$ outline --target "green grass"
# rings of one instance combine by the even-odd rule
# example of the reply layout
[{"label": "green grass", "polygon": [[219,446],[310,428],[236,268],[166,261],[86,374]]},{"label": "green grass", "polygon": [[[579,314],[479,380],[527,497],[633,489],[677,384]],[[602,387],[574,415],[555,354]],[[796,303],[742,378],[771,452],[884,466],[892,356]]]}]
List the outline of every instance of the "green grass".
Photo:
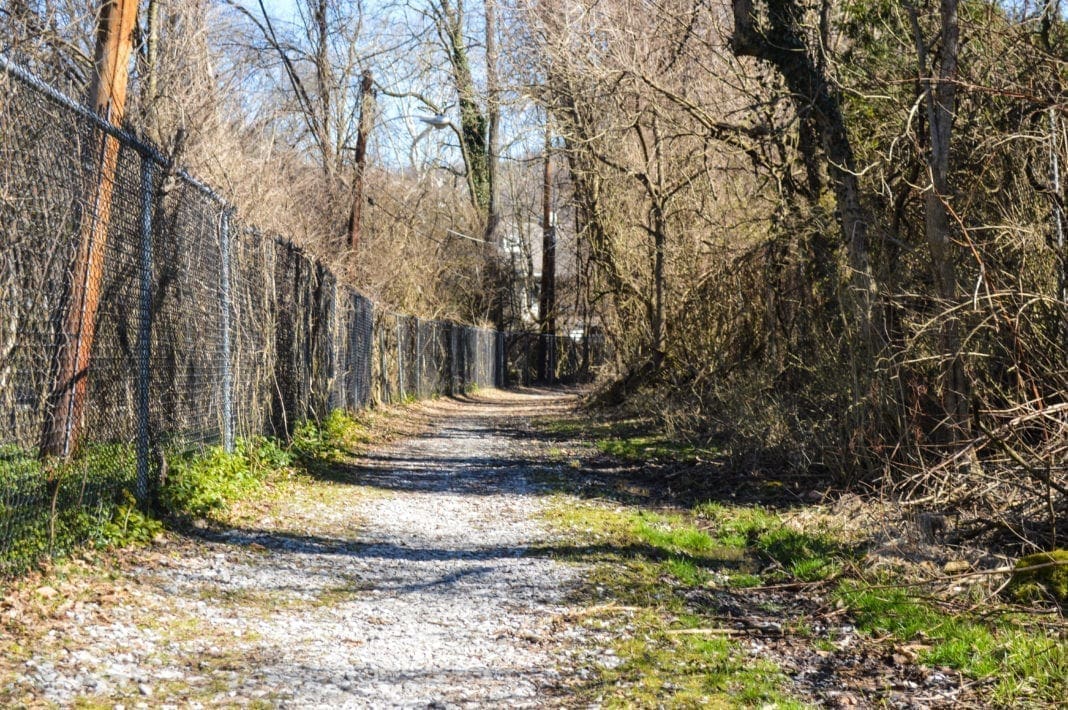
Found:
[{"label": "green grass", "polygon": [[[561,496],[549,510],[549,520],[575,544],[549,552],[594,565],[576,601],[593,605],[616,604],[631,610],[626,616],[608,621],[621,629],[610,647],[620,662],[613,667],[592,664],[593,680],[580,691],[585,699],[611,707],[802,707],[787,694],[788,678],[772,663],[756,660],[733,640],[705,632],[718,622],[690,609],[675,589],[707,584],[713,573],[724,569],[743,576],[750,562],[743,549],[726,545],[695,525],[694,517],[582,503]],[[591,623],[604,624],[604,617],[595,617]],[[699,628],[698,634],[679,633]]]},{"label": "green grass", "polygon": [[730,507],[713,501],[695,506],[695,512],[711,529],[716,540],[725,545],[748,548],[759,553],[764,560],[778,566],[768,576],[769,580],[794,580],[806,582],[820,581],[838,575],[846,562],[856,558],[860,551],[845,544],[830,532],[810,533],[787,526],[780,517],[759,506],[746,506]]},{"label": "green grass", "polygon": [[[743,707],[776,704],[780,707],[798,706],[787,694],[785,678],[774,665],[755,661],[727,638],[716,636],[717,622],[690,609],[676,589],[709,585],[724,577],[731,588],[746,588],[777,580],[815,581],[841,573],[858,553],[828,532],[808,533],[786,526],[779,517],[765,509],[711,505],[698,506],[699,514],[653,512],[633,507],[611,507],[559,498],[549,517],[576,544],[566,547],[566,556],[595,565],[582,593],[582,601],[595,604],[613,603],[637,611],[617,622],[629,629],[612,647],[622,662],[615,668],[594,667],[595,681],[582,692],[610,707],[649,706]],[[980,683],[985,699],[1002,706],[1050,705],[1068,696],[1068,642],[1039,630],[1025,614],[985,618],[945,610],[900,588],[874,588],[854,578],[839,583],[832,596],[843,604],[861,632],[915,648],[921,665],[952,669]],[[830,639],[805,638],[804,642],[831,652],[836,649]],[[696,634],[678,633],[685,629],[704,629]]]},{"label": "green grass", "polygon": [[873,635],[890,636],[900,642],[917,644],[921,649],[919,661],[927,665],[952,668],[970,678],[991,683],[991,700],[1003,706],[1018,706],[1031,702],[1056,703],[1068,696],[1068,642],[1063,638],[1050,637],[1043,631],[1034,627],[1033,620],[1023,615],[1009,614],[980,619],[967,614],[946,612],[898,587],[874,588],[856,581],[841,584],[838,595],[855,617],[859,629]]},{"label": "green grass", "polygon": [[785,527],[780,527],[763,533],[757,538],[757,549],[781,566],[781,571],[789,578],[805,582],[813,582],[826,579],[840,574],[844,561],[853,557],[855,553],[834,537],[826,533],[809,533]]},{"label": "green grass", "polygon": [[[691,613],[678,589],[724,585],[735,590],[783,582],[822,582],[862,633],[917,654],[918,664],[952,670],[973,681],[983,702],[1002,707],[1051,707],[1068,698],[1068,638],[1053,619],[999,611],[999,600],[968,599],[969,610],[951,609],[894,584],[895,578],[870,578],[862,566],[863,549],[845,542],[836,530],[804,529],[765,507],[708,502],[670,514],[641,508],[644,498],[615,498],[626,505],[557,504],[551,517],[571,538],[593,540],[596,554],[573,553],[574,558],[597,563],[587,589],[599,590],[596,598],[639,609],[624,622],[634,629],[615,649],[624,661],[617,669],[598,671],[594,701],[602,697],[608,706],[730,706],[766,703],[789,703],[775,670],[737,663],[736,648],[728,637],[671,634],[681,628],[716,627],[715,622]],[[631,461],[661,460],[691,462],[716,455],[714,450],[702,450],[648,431],[647,423],[636,420],[586,422],[575,418],[543,425],[542,429],[560,436],[593,440],[601,452]],[[1063,566],[1041,568],[1041,579],[1021,573],[1007,592],[1018,601],[1049,603],[1068,588]],[[834,640],[803,632],[804,619],[795,630],[788,618],[783,622],[800,641],[830,654],[839,652]],[[1048,563],[1067,553],[1054,552],[1019,564]],[[774,496],[782,485],[768,480],[769,494]]]},{"label": "green grass", "polygon": [[698,448],[690,444],[675,441],[664,435],[632,435],[634,436],[602,438],[595,441],[596,445],[601,452],[626,460],[637,461],[659,460],[689,463],[695,463],[703,458],[707,460],[719,454],[716,450]]},{"label": "green grass", "polygon": [[[0,446],[0,577],[18,575],[48,557],[60,557],[83,545],[106,547],[151,541],[161,532],[163,523],[138,508],[132,494],[136,483],[136,455],[132,444],[88,444],[69,461],[41,461],[32,451],[8,445]],[[168,473],[158,492],[159,512],[181,517],[223,518],[234,502],[254,494],[272,473],[286,471],[298,463],[305,468],[328,465],[369,440],[369,426],[338,410],[320,423],[306,423],[299,426],[289,447],[274,439],[258,437],[238,441],[232,454],[219,447],[187,450],[174,443],[165,455]]]},{"label": "green grass", "polygon": [[714,635],[688,634],[672,634],[673,631],[698,628],[692,624],[701,622],[701,618],[689,618],[686,625],[665,628],[661,617],[652,611],[642,611],[628,621],[635,633],[617,641],[612,649],[622,662],[617,667],[603,670],[592,690],[607,707],[703,707],[720,708],[753,707],[800,708],[805,706],[786,694],[787,678],[774,663],[752,657],[732,640]]}]

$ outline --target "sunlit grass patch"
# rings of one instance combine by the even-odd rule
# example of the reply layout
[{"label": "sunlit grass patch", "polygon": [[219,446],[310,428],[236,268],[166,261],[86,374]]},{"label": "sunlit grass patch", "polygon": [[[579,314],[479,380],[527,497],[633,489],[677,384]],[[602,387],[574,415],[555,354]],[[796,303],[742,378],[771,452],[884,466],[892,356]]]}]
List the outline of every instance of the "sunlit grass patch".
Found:
[{"label": "sunlit grass patch", "polygon": [[716,620],[689,608],[677,589],[706,585],[714,573],[729,569],[730,574],[749,575],[745,548],[727,546],[697,526],[692,515],[662,513],[576,501],[560,495],[547,515],[568,542],[557,549],[563,557],[593,565],[575,601],[596,607],[618,605],[629,612],[611,622],[621,628],[611,647],[617,664],[593,664],[594,680],[581,690],[584,699],[610,707],[802,707],[787,694],[788,680],[775,664],[753,658],[746,649],[717,629]]},{"label": "sunlit grass patch", "polygon": [[690,554],[702,554],[711,551],[715,546],[712,537],[706,532],[686,523],[680,515],[668,516],[639,512],[633,518],[634,533],[641,539],[653,546],[669,551],[684,552]]},{"label": "sunlit grass patch", "polygon": [[1000,704],[1015,706],[1027,702],[1059,702],[1068,696],[1068,642],[1063,638],[1051,637],[1024,615],[1006,614],[981,620],[970,614],[947,612],[899,587],[872,587],[856,581],[842,584],[838,594],[856,618],[859,629],[871,634],[890,635],[901,642],[912,644],[919,649],[918,660],[927,665],[952,668],[971,678],[992,684],[991,697]]},{"label": "sunlit grass patch", "polygon": [[699,448],[691,444],[677,441],[665,435],[635,435],[631,436],[601,438],[596,441],[596,446],[602,452],[623,459],[635,461],[657,460],[688,463],[695,463],[703,459],[709,459],[719,454],[716,450]]},{"label": "sunlit grass patch", "polygon": [[822,580],[836,575],[841,571],[844,560],[854,556],[852,552],[832,535],[824,533],[810,533],[785,527],[780,527],[761,534],[757,541],[757,548],[781,566],[783,571],[792,578],[800,581],[811,582]]},{"label": "sunlit grass patch", "polygon": [[[662,619],[653,612],[640,612],[628,620],[635,632],[616,641],[612,649],[622,662],[617,666],[603,671],[594,689],[597,698],[608,707],[702,707],[721,708],[754,707],[800,708],[805,706],[787,695],[788,679],[774,663],[754,658],[734,640],[714,633],[675,633],[681,631],[702,631],[696,626],[665,628]],[[691,622],[700,623],[701,619],[693,618]]]}]

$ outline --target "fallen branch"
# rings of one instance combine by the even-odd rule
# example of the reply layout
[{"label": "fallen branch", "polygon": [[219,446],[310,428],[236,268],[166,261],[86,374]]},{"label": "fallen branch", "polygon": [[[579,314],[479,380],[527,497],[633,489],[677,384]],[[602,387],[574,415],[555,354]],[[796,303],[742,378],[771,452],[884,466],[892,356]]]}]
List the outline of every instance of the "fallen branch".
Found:
[{"label": "fallen branch", "polygon": [[665,634],[672,635],[738,635],[740,631],[732,629],[710,628],[688,628],[686,629],[675,629],[667,630]]}]

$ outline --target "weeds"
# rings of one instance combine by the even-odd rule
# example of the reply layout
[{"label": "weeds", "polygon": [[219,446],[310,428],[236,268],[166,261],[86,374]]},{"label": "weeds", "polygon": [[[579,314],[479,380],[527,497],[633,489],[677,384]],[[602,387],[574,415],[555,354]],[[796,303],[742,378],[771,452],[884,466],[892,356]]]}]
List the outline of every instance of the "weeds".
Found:
[{"label": "weeds", "polygon": [[202,453],[191,453],[176,457],[170,463],[170,473],[161,491],[161,503],[165,511],[182,516],[206,517],[226,509],[232,502],[249,493],[261,484],[267,469],[252,466],[253,458],[248,455],[248,446],[243,443],[233,453],[227,452],[221,447],[213,447]]},{"label": "weeds", "polygon": [[621,604],[634,611],[616,623],[622,629],[611,648],[619,663],[592,667],[596,679],[583,691],[591,700],[611,707],[702,706],[773,706],[783,708],[802,707],[786,693],[786,678],[774,663],[755,660],[731,639],[704,636],[700,631],[716,623],[708,617],[690,609],[675,589],[704,586],[727,571],[741,575],[750,562],[743,547],[726,545],[694,524],[695,518],[681,514],[664,514],[632,509],[611,509],[560,498],[548,516],[568,537],[583,539],[588,545],[548,550],[558,556],[595,563],[579,596],[581,602]]},{"label": "weeds", "polygon": [[[61,556],[81,545],[109,547],[153,541],[163,530],[163,522],[138,507],[134,498],[137,465],[134,449],[129,445],[92,445],[67,462],[42,461],[28,451],[9,446],[0,447],[0,549],[0,577],[24,572],[43,558]],[[218,446],[204,449],[166,452],[166,475],[158,490],[158,512],[178,518],[223,518],[234,503],[257,492],[269,477],[286,474],[298,465],[307,469],[324,462],[332,462],[369,439],[367,426],[344,412],[335,411],[320,424],[309,422],[299,425],[290,445],[262,436],[239,440],[231,453]]]},{"label": "weeds", "polygon": [[1068,696],[1068,645],[1063,638],[1052,638],[1032,625],[1026,616],[1018,614],[994,616],[979,620],[962,613],[948,613],[900,588],[873,588],[861,582],[852,581],[841,584],[838,595],[856,618],[858,628],[870,634],[887,635],[918,650],[918,661],[928,665],[952,668],[971,678],[989,682],[992,696],[1000,704],[1018,705],[1027,699],[1056,703]]},{"label": "weeds", "polygon": [[[616,669],[597,669],[597,689],[610,704],[654,706],[658,705],[749,704],[752,697],[775,697],[783,704],[775,668],[744,669],[731,663],[731,638],[690,636],[678,630],[708,625],[714,633],[719,625],[687,606],[685,589],[744,589],[771,585],[821,583],[825,593],[872,643],[889,643],[918,664],[955,671],[969,679],[984,700],[1000,706],[1055,705],[1068,695],[1068,642],[1042,627],[1043,620],[1026,614],[998,612],[995,599],[968,611],[945,607],[942,602],[917,596],[895,578],[873,577],[864,570],[862,546],[847,542],[832,529],[802,529],[797,515],[781,514],[763,506],[712,501],[665,511],[646,508],[652,498],[624,497],[607,488],[620,507],[571,501],[554,507],[553,520],[571,537],[588,537],[597,555],[572,553],[572,557],[596,564],[590,595],[638,610],[623,628],[633,628],[614,648],[624,662]],[[690,453],[685,445],[665,446],[661,436],[645,436],[632,426],[597,422],[598,451],[639,463]],[[1058,593],[1064,578],[1058,551],[1020,560],[1046,575],[1038,582],[1022,574],[1008,592],[1014,599],[1048,601]],[[814,650],[834,655],[842,652],[833,635],[824,637],[803,622],[783,618],[783,628]],[[695,667],[725,669],[726,677],[705,670],[706,685],[692,676]],[[722,701],[714,690],[724,683],[735,683],[731,701]],[[754,604],[755,613],[782,616],[781,606]],[[573,423],[559,431],[583,431],[581,424]]]},{"label": "weeds", "polygon": [[290,450],[295,457],[304,461],[317,459],[330,462],[337,461],[353,449],[365,444],[371,439],[366,425],[348,413],[340,410],[335,410],[321,422],[307,421],[297,427],[293,435]]}]

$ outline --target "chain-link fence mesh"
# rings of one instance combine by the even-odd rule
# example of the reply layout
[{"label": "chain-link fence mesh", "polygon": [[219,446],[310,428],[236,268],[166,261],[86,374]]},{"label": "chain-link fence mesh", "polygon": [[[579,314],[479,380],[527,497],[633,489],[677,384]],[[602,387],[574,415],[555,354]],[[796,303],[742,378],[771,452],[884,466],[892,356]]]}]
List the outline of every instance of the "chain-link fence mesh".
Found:
[{"label": "chain-link fence mesh", "polygon": [[[330,411],[532,381],[530,362],[515,363],[507,356],[523,338],[480,328],[376,311],[368,299],[339,282],[326,267],[289,242],[264,236],[235,219],[232,208],[207,188],[172,168],[154,148],[107,124],[11,63],[0,61],[0,574],[24,568],[35,560],[85,541],[119,505],[150,500],[168,454],[210,444],[232,448],[239,438],[267,434],[286,438],[298,422],[325,417]],[[560,371],[590,363],[567,358]]]}]

